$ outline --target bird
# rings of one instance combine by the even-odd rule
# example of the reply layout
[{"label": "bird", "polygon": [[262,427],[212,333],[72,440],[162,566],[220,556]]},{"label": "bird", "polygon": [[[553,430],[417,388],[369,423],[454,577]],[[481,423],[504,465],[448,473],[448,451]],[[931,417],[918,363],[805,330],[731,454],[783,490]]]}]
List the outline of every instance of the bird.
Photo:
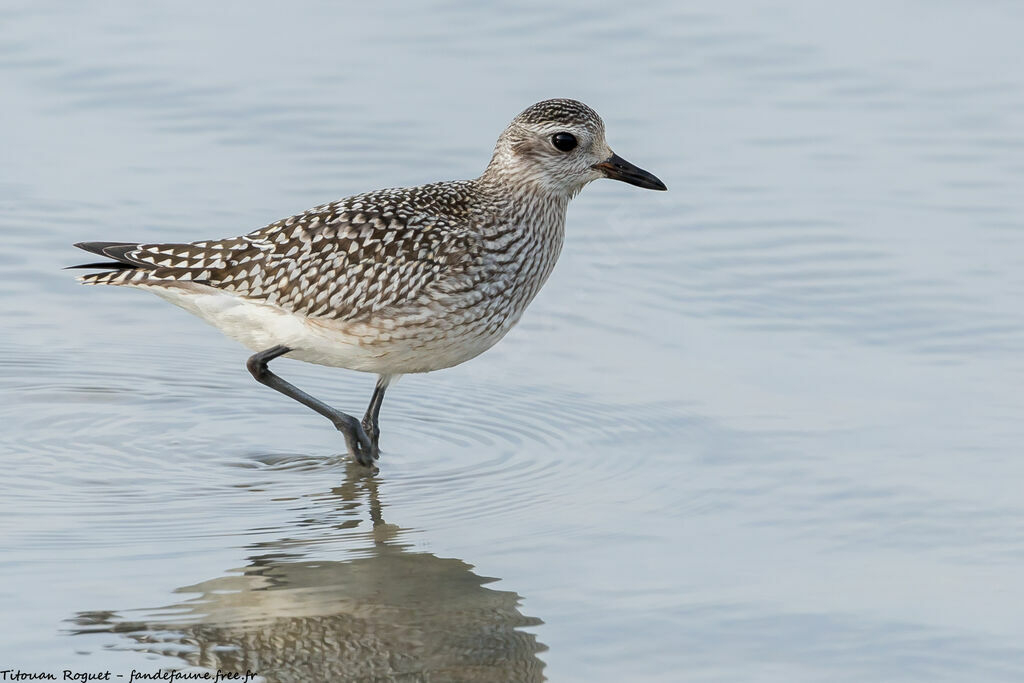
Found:
[{"label": "bird", "polygon": [[[253,351],[245,366],[256,380],[326,417],[343,436],[349,456],[368,468],[381,456],[379,416],[385,392],[399,376],[451,367],[472,359],[496,344],[517,322],[550,275],[563,246],[568,203],[591,181],[606,177],[647,189],[666,191],[663,181],[612,152],[605,139],[605,123],[591,107],[573,99],[550,99],[533,104],[518,114],[498,137],[490,162],[478,178],[372,191],[323,204],[241,236],[184,243],[78,242],[74,246],[107,259],[69,267],[95,270],[77,278],[83,284],[120,286],[147,290],[201,318]],[[270,361],[282,357],[377,375],[367,412],[361,420],[334,408],[303,391],[270,370]]]}]

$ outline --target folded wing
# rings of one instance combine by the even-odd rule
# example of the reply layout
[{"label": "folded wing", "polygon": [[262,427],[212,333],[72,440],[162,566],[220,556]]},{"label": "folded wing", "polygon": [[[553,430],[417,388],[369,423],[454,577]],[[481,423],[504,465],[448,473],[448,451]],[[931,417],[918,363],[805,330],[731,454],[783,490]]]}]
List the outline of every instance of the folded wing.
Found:
[{"label": "folded wing", "polygon": [[198,284],[229,291],[241,297],[266,303],[308,316],[348,320],[358,319],[381,309],[418,299],[433,286],[465,279],[467,285],[482,278],[483,253],[476,240],[443,212],[418,210],[389,201],[388,190],[324,205],[237,238],[181,244],[148,244],[109,242],[85,242],[74,245],[112,260],[74,267],[104,269],[78,278],[84,283],[141,286]]}]

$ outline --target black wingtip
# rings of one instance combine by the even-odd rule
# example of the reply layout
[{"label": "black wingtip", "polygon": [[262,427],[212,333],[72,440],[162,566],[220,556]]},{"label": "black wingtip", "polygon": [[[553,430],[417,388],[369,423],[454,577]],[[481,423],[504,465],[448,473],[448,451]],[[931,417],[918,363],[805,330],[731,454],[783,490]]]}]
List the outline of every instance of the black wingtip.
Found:
[{"label": "black wingtip", "polygon": [[92,269],[115,270],[130,269],[135,267],[129,264],[111,261],[104,262],[100,262],[68,266],[64,268],[65,270],[72,269]]},{"label": "black wingtip", "polygon": [[106,255],[103,250],[108,247],[120,244],[116,242],[79,242],[72,245],[77,248],[103,256]]},{"label": "black wingtip", "polygon": [[114,242],[80,242],[74,244],[75,247],[117,262],[117,264],[104,264],[100,266],[89,264],[75,267],[109,267],[116,269],[127,267],[137,267],[143,265],[127,255],[138,248],[138,243]]},{"label": "black wingtip", "polygon": [[138,266],[125,257],[125,253],[135,248],[137,244],[121,242],[97,241],[95,242],[82,242],[74,243],[74,246],[85,251],[96,254],[112,260],[68,266],[64,269],[99,269],[109,271],[115,271],[133,268]]}]

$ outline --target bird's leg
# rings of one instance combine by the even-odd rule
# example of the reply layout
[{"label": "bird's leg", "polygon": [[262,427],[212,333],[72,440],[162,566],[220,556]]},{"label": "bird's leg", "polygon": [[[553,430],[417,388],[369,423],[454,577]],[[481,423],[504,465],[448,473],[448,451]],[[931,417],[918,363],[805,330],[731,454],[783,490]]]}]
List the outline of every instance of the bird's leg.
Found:
[{"label": "bird's leg", "polygon": [[379,414],[386,389],[390,383],[391,377],[388,375],[380,375],[377,380],[375,388],[365,415],[362,421],[362,426],[365,432],[369,437],[374,447],[376,457],[379,457],[379,438],[380,434],[379,421]]},{"label": "bird's leg", "polygon": [[330,420],[343,435],[349,452],[356,461],[365,466],[371,466],[378,450],[363,430],[357,419],[333,408],[295,387],[269,370],[268,365],[270,361],[292,351],[289,347],[278,345],[255,354],[249,358],[246,364],[247,368],[257,381],[305,405]]}]

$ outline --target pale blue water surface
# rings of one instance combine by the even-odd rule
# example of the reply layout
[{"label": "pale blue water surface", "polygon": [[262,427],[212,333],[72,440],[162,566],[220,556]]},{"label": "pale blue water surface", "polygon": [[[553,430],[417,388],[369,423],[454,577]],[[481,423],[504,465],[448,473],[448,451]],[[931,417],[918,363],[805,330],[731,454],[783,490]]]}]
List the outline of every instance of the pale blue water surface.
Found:
[{"label": "pale blue water surface", "polygon": [[[400,6],[330,3],[4,3],[0,9],[0,541],[0,670],[149,672],[193,666],[258,671],[266,680],[843,681],[1024,681],[1024,483],[1024,4],[1009,2],[711,2],[486,4],[458,1]],[[146,292],[80,287],[62,267],[84,259],[70,244],[82,240],[182,241],[236,235],[325,201],[371,189],[478,175],[498,133],[527,104],[557,95],[585,100],[604,116],[613,149],[665,180],[669,193],[595,182],[572,204],[563,259],[519,327],[491,352],[454,370],[402,379],[384,402],[381,473],[371,477],[345,463],[341,438],[322,418],[254,383],[242,366],[248,351]],[[279,372],[341,408],[360,412],[372,391],[372,377],[281,360]]]}]

